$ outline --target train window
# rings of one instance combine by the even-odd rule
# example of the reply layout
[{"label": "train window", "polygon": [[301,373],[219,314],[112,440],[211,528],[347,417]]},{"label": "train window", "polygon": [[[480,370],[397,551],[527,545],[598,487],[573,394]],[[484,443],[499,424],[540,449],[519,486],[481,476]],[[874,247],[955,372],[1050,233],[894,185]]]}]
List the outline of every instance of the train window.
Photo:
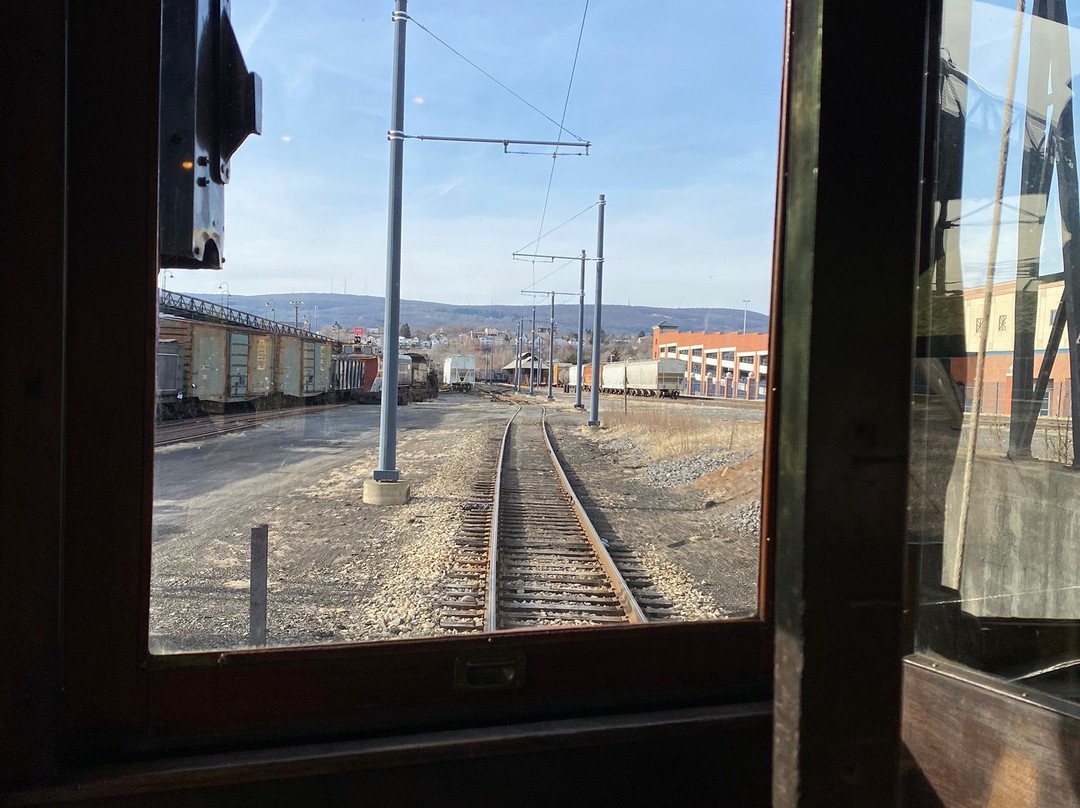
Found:
[{"label": "train window", "polygon": [[[578,2],[504,7],[495,16],[414,1],[407,22],[392,23],[386,8],[244,1],[232,5],[233,23],[249,67],[263,76],[263,130],[234,154],[227,194],[229,229],[222,272],[171,270],[161,275],[157,339],[180,347],[182,383],[157,389],[148,646],[154,655],[263,647],[426,639],[519,629],[573,629],[761,619],[761,510],[767,365],[753,366],[753,354],[768,349],[784,4],[700,8],[693,27],[649,4],[614,10]],[[408,26],[400,328],[385,331],[383,301],[390,54],[395,25]],[[397,398],[396,460],[411,489],[406,505],[384,506],[365,501],[364,484],[381,462],[380,401]],[[412,136],[517,137],[564,145],[441,142]],[[718,380],[716,356],[721,347],[727,360],[739,353],[739,377]],[[602,319],[594,320],[597,257],[604,250]],[[344,353],[342,333],[369,347],[370,353]],[[397,355],[398,378],[383,377],[383,355]]]},{"label": "train window", "polygon": [[[96,395],[65,398],[63,668],[64,754],[76,760],[278,741],[547,719],[608,710],[649,710],[769,699],[773,635],[768,585],[770,474],[775,441],[760,397],[776,395],[764,372],[746,380],[689,366],[689,345],[755,354],[780,333],[770,313],[780,80],[785,42],[783,4],[708,5],[689,27],[673,7],[508,4],[496,14],[414,0],[409,6],[406,134],[559,140],[579,134],[593,142],[589,157],[497,145],[406,140],[401,323],[391,334],[381,331],[391,34],[390,9],[350,4],[244,2],[230,4],[246,66],[263,76],[262,134],[232,156],[223,271],[159,266],[156,162],[135,158],[123,172],[105,171],[96,156],[117,143],[129,154],[152,155],[172,137],[158,131],[161,4],[130,4],[131,29],[104,54],[99,46],[107,21],[76,4],[69,9],[72,136],[64,165],[73,213],[65,225],[79,251],[67,280],[69,334],[99,334],[107,310],[110,339],[79,341],[65,366],[65,385]],[[500,580],[501,622],[489,631],[476,611],[499,440],[520,404],[507,446],[506,560],[515,561],[513,512],[544,501],[531,568]],[[380,408],[365,401],[399,398],[396,464],[413,489],[404,507],[366,503],[363,489],[378,464]],[[613,562],[594,566],[601,553],[557,546],[577,516],[553,511],[570,497],[548,487],[556,475],[539,421],[545,409],[552,448]],[[599,210],[605,210],[605,309],[600,325],[591,322]],[[566,104],[565,134],[438,42],[446,42],[558,121]],[[603,349],[598,367],[570,385],[578,343]],[[587,251],[586,323],[577,327],[581,249]],[[390,347],[401,375],[382,378],[378,360]],[[446,369],[472,371],[469,390],[454,389]],[[169,380],[154,373],[159,349],[178,373]],[[572,261],[513,260],[522,248]],[[546,340],[532,340],[532,295],[537,290],[537,324]],[[615,593],[613,569],[641,598]],[[84,67],[104,60],[113,82]],[[99,204],[103,187],[114,195],[108,212]],[[330,400],[343,390],[357,403]]]},{"label": "train window", "polygon": [[1074,516],[1080,493],[1076,462],[1080,372],[1075,346],[1080,336],[1079,278],[1074,243],[1080,227],[1072,80],[1080,47],[1076,2],[1036,2],[1021,12],[996,2],[945,1],[936,110],[930,126],[936,133],[934,216],[928,270],[919,278],[910,507],[911,550],[920,568],[919,648],[1000,677],[1027,692],[1034,690],[1075,701],[1080,695],[1080,541]]}]

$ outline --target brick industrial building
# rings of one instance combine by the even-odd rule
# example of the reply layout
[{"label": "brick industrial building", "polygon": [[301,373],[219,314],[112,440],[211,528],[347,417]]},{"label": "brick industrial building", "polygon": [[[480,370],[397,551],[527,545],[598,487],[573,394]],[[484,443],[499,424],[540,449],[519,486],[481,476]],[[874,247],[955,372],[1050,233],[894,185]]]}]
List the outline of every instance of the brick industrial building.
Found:
[{"label": "brick industrial building", "polygon": [[[671,357],[682,359],[687,363],[685,392],[689,394],[755,400],[764,399],[768,376],[769,334],[730,332],[680,332],[675,325],[663,323],[653,327],[652,358],[657,359]],[[977,356],[982,329],[988,328],[982,397],[983,413],[1005,415],[1011,413],[1015,328],[1016,283],[1011,281],[994,285],[989,317],[984,317],[984,287],[974,287],[963,290],[963,331],[966,356],[955,356],[945,360],[949,374],[960,388],[966,408],[971,408]],[[1051,368],[1040,414],[1055,417],[1069,417],[1071,403],[1070,358],[1067,333],[1062,333]],[[1042,365],[1065,284],[1061,280],[1040,283],[1036,318],[1034,362],[1036,376]],[[915,382],[917,393],[925,384],[917,370]]]},{"label": "brick industrial building", "polygon": [[757,400],[764,400],[768,376],[769,336],[765,333],[709,332],[679,332],[676,326],[663,323],[653,327],[652,358],[680,358],[687,362],[685,393],[692,395],[699,395]]},{"label": "brick industrial building", "polygon": [[[972,287],[963,291],[963,329],[966,357],[957,356],[946,360],[951,377],[962,388],[965,407],[970,410],[973,399],[977,357],[982,333],[986,328],[986,347],[981,410],[988,414],[1009,414],[1011,410],[1015,337],[1016,333],[1016,282],[1005,282],[994,285],[989,316],[984,315],[984,287]],[[1055,417],[1069,417],[1071,402],[1071,380],[1069,344],[1066,330],[1059,338],[1056,355],[1050,366],[1049,379],[1040,414]],[[1034,374],[1038,375],[1046,354],[1054,322],[1064,289],[1064,281],[1052,281],[1039,284],[1034,337]],[[921,379],[917,375],[915,380],[918,393]]]}]

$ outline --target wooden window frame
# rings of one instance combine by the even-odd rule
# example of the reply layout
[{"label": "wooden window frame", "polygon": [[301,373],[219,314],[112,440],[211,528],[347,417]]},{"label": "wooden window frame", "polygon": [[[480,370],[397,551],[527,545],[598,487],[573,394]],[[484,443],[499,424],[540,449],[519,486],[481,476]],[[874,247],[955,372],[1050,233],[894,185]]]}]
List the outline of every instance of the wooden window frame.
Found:
[{"label": "wooden window frame", "polygon": [[[635,731],[614,714],[664,704],[700,704],[699,715],[719,702],[759,698],[767,689],[768,627],[776,614],[774,805],[830,800],[837,805],[893,804],[883,793],[895,776],[899,591],[909,390],[894,370],[911,357],[910,241],[930,220],[912,221],[912,110],[919,105],[921,4],[889,3],[870,14],[855,0],[798,0],[788,14],[776,244],[786,245],[783,301],[774,275],[772,351],[779,352],[777,325],[784,321],[784,362],[769,374],[790,393],[770,407],[766,523],[780,553],[762,575],[778,579],[775,609],[765,600],[762,621],[672,628],[667,644],[680,656],[704,647],[707,655],[686,679],[667,679],[668,661],[641,660],[590,691],[568,667],[578,646],[595,659],[585,635],[537,638],[544,664],[559,664],[530,698],[449,703],[444,691],[424,691],[422,661],[444,665],[462,645],[403,644],[364,650],[368,670],[358,670],[352,649],[334,646],[312,652],[330,662],[311,668],[308,651],[271,651],[200,658],[201,668],[150,669],[145,649],[146,621],[131,605],[148,602],[145,539],[150,530],[149,388],[118,396],[109,386],[151,387],[154,324],[155,109],[147,103],[157,82],[156,3],[9,3],[0,30],[13,64],[0,77],[17,125],[0,129],[15,180],[18,205],[0,195],[0,259],[17,269],[1,302],[4,345],[27,347],[26,310],[42,317],[34,352],[0,354],[5,411],[0,568],[20,570],[0,587],[0,608],[12,621],[4,636],[17,651],[0,683],[0,784],[68,777],[84,761],[125,759],[143,791],[166,765],[145,762],[179,748],[207,751],[226,747],[263,767],[264,794],[278,795],[282,777],[301,790],[314,757],[325,771],[351,765],[324,748],[251,753],[259,745],[347,736],[353,747],[388,728],[477,726],[489,720],[527,735],[526,720],[539,715],[588,715],[616,745]],[[304,699],[320,712],[265,715],[255,689],[212,693],[217,684],[237,678],[255,684],[269,680],[283,700]],[[174,787],[256,779],[259,774],[220,754],[225,773],[180,760]],[[403,668],[423,705],[380,704],[367,684],[390,680]],[[861,361],[859,395],[833,396],[835,356],[852,353]],[[744,763],[701,735],[702,722],[690,718],[712,768]],[[632,634],[613,633],[608,645],[641,652]],[[93,799],[84,778],[74,776],[71,798]],[[213,715],[207,696],[226,701],[232,714]],[[853,275],[853,256],[867,256],[865,277]],[[855,71],[870,69],[875,83],[852,81]],[[358,694],[340,713],[332,699]],[[511,741],[527,758],[536,745]],[[873,136],[852,138],[854,121]],[[167,690],[172,681],[201,687]],[[761,709],[749,721],[761,730]]]},{"label": "wooden window frame", "polygon": [[[109,16],[80,3],[68,9],[67,162],[67,341],[64,384],[63,590],[60,643],[63,658],[62,759],[82,764],[248,745],[469,727],[511,720],[544,720],[615,711],[651,710],[765,700],[770,696],[772,667],[771,540],[761,541],[759,617],[744,620],[604,629],[543,631],[386,642],[152,656],[147,649],[153,484],[153,450],[157,299],[157,109],[160,3],[128,2]],[[526,654],[526,686],[517,692],[481,696],[454,692],[453,673],[457,657],[518,652]],[[771,387],[766,428],[763,537],[773,536],[776,389]],[[773,316],[771,338],[779,359],[779,317]],[[124,37],[111,36],[116,14],[125,20]],[[774,268],[773,299],[779,301],[780,272]]]}]

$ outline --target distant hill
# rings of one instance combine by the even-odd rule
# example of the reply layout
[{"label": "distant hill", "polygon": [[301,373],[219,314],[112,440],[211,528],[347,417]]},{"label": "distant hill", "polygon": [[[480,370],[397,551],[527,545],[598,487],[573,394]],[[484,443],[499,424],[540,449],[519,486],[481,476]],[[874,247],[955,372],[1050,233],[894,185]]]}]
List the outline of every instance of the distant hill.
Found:
[{"label": "distant hill", "polygon": [[[267,302],[274,301],[273,313],[278,321],[291,323],[294,319],[294,307],[287,301],[302,300],[298,319],[316,321],[319,329],[336,322],[345,327],[382,327],[385,302],[382,297],[342,294],[288,293],[279,295],[231,296],[229,305],[234,309],[269,318],[273,312]],[[605,304],[602,311],[602,330],[610,334],[636,334],[641,331],[650,333],[653,326],[663,322],[677,326],[681,331],[738,331],[743,329],[743,309],[707,308],[662,308]],[[447,328],[489,327],[513,332],[521,316],[531,323],[532,305],[504,305],[468,306],[402,299],[400,318],[414,331],[430,332]],[[578,306],[556,303],[555,312],[558,332],[564,334],[577,332]],[[768,328],[768,316],[750,310],[746,315],[746,331],[763,332]],[[551,315],[548,303],[536,307],[537,324],[546,326]],[[593,321],[593,305],[585,305],[585,330],[591,330]],[[192,295],[218,303],[224,302],[219,295]]]}]

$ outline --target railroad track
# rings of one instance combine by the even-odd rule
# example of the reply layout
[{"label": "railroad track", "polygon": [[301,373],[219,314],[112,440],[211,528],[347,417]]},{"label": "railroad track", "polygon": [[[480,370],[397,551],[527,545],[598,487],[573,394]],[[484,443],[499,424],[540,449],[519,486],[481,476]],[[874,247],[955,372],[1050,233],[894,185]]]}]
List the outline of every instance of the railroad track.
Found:
[{"label": "railroad track", "polygon": [[211,416],[206,416],[184,420],[159,422],[155,427],[155,446],[163,446],[210,437],[251,428],[271,420],[299,415],[305,415],[346,406],[342,404],[292,408],[264,412]]},{"label": "railroad track", "polygon": [[458,560],[450,574],[442,603],[441,626],[452,631],[487,631],[550,626],[643,623],[654,617],[664,618],[674,614],[673,605],[652,587],[652,581],[627,550],[612,556],[574,492],[551,445],[543,411],[523,416],[520,409],[506,426],[494,457],[477,476],[458,539]]}]

